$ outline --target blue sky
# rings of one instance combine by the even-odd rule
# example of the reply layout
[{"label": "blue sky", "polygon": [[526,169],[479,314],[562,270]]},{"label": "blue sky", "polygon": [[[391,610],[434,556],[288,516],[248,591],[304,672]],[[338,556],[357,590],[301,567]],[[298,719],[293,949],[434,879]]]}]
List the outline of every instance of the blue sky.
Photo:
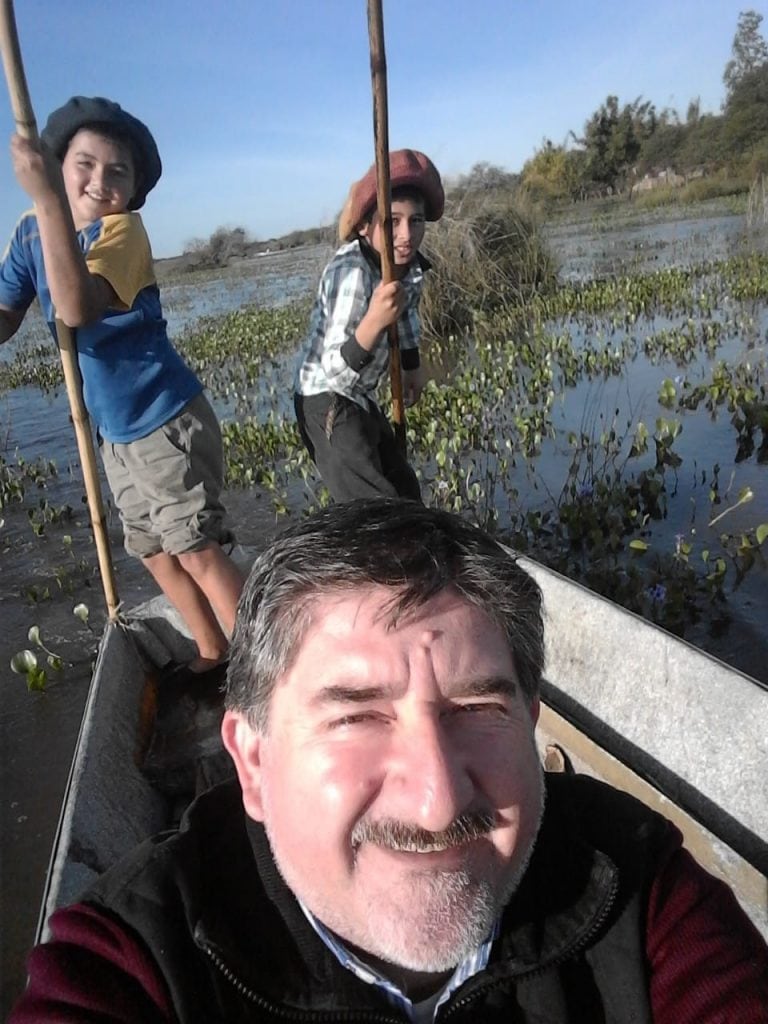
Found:
[{"label": "blue sky", "polygon": [[[352,179],[360,176],[374,159],[366,0],[134,0],[129,4],[110,0],[15,0],[16,14],[29,87],[40,127],[50,111],[74,94],[109,96],[146,122],[157,137],[165,172],[143,211],[156,256],[175,255],[191,238],[206,237],[219,225],[242,226],[259,239],[334,220]],[[601,0],[384,0],[391,148],[411,146],[428,152],[445,176],[461,174],[483,160],[517,171],[545,137],[562,143],[571,129],[578,130],[610,92],[626,103],[640,96],[684,114],[689,100],[699,95],[703,111],[718,112],[723,98],[722,74],[744,0],[649,0],[633,6]],[[0,162],[0,236],[9,235],[19,213],[28,206],[5,156]],[[10,135],[13,124],[7,97],[0,104],[0,134]],[[768,9],[765,2],[752,5],[762,14]]]}]

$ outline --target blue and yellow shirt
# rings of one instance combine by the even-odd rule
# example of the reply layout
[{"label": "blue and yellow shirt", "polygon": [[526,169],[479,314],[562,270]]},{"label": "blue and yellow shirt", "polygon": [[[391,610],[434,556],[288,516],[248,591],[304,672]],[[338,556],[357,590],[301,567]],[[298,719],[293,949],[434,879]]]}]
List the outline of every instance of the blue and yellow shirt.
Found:
[{"label": "blue and yellow shirt", "polygon": [[[108,441],[125,443],[144,437],[178,414],[202,389],[202,385],[171,344],[166,331],[148,238],[138,213],[122,213],[104,217],[79,231],[78,238],[90,272],[105,277],[118,297],[119,305],[106,311],[99,321],[76,329],[75,336],[85,404],[101,435]],[[13,310],[26,310],[37,294],[43,314],[55,338],[55,314],[45,273],[41,242],[35,213],[31,212],[22,215],[0,264],[0,304]]]}]

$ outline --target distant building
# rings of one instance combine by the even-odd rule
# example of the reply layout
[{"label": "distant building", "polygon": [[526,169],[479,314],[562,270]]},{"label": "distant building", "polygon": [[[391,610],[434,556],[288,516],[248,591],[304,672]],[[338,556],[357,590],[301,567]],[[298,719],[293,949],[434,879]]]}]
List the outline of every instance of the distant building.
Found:
[{"label": "distant building", "polygon": [[642,179],[634,184],[631,189],[631,195],[634,196],[663,186],[680,187],[686,184],[687,180],[694,177],[703,177],[703,168],[698,168],[687,177],[676,173],[672,168],[668,167],[663,170],[646,173]]}]

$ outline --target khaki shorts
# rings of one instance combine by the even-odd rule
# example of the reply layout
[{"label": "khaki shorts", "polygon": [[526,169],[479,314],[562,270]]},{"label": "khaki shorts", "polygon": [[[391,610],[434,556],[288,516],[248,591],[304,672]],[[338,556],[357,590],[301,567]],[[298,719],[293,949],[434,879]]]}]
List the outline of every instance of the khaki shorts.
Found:
[{"label": "khaki shorts", "polygon": [[126,551],[135,557],[144,558],[163,552],[173,555],[200,550],[212,541],[222,544],[233,543],[234,537],[225,525],[225,510],[219,499],[223,483],[223,453],[221,433],[217,418],[206,397],[201,393],[186,405],[181,413],[147,436],[128,443],[114,443],[103,440],[100,447],[108,481],[123,524]]}]

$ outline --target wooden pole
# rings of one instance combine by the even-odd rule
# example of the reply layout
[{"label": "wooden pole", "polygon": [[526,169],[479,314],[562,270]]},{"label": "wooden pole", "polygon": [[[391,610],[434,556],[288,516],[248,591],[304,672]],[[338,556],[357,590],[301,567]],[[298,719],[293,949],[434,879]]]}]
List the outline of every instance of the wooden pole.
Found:
[{"label": "wooden pole", "polygon": [[[377,208],[384,243],[381,255],[383,283],[388,283],[396,279],[393,246],[391,210],[388,125],[387,76],[383,23],[382,0],[368,0],[368,20],[373,101],[375,155],[377,175]],[[396,322],[388,328],[388,336],[390,356],[390,378],[392,398],[392,417],[395,434],[402,453],[406,455],[406,428],[400,354]]]},{"label": "wooden pole", "polygon": [[[88,415],[83,402],[81,382],[72,330],[56,318],[56,329],[66,387],[84,478],[87,499],[96,546],[98,562],[110,621],[117,621],[119,603],[101,496],[96,459]],[[37,139],[37,128],[23,66],[12,0],[0,0],[0,46],[9,96],[18,134],[32,140]]]}]

